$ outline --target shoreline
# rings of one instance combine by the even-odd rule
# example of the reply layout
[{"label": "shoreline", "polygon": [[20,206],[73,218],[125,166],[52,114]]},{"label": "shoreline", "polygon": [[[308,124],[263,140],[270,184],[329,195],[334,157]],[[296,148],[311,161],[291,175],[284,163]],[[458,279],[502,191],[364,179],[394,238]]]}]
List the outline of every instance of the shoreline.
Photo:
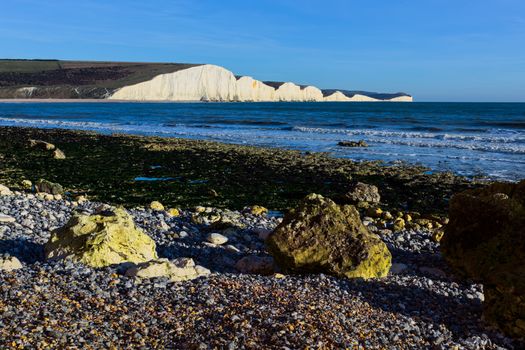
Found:
[{"label": "shoreline", "polygon": [[[14,186],[22,177],[33,181],[41,177],[61,183],[76,193],[86,193],[105,201],[139,204],[143,204],[153,197],[160,198],[167,203],[185,206],[200,205],[203,200],[214,206],[239,208],[256,204],[263,205],[273,210],[286,210],[308,193],[316,192],[332,198],[342,195],[357,181],[378,185],[385,194],[385,200],[388,205],[402,205],[428,211],[445,212],[448,199],[455,192],[465,189],[485,185],[486,181],[465,178],[451,173],[427,173],[427,168],[415,165],[387,165],[379,161],[355,161],[344,158],[336,158],[324,153],[305,153],[293,150],[229,144],[210,141],[120,134],[104,134],[95,132],[63,129],[46,129],[15,127],[0,127],[0,154],[4,159],[4,167],[8,169],[0,179]],[[40,139],[57,145],[68,157],[63,160],[55,160],[27,147],[28,139]],[[134,181],[140,177],[163,178],[174,179],[169,181]],[[113,185],[106,188],[97,181],[106,182]],[[184,193],[178,197],[174,192]]]}]

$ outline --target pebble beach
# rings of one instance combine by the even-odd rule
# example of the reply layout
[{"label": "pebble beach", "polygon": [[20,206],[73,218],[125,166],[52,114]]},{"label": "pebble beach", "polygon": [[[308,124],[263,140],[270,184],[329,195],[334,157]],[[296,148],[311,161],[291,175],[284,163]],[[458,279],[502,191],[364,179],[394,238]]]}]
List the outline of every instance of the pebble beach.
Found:
[{"label": "pebble beach", "polygon": [[136,208],[130,211],[135,221],[157,244],[159,255],[169,258],[178,256],[193,257],[197,263],[211,270],[210,276],[189,281],[170,283],[165,279],[139,280],[124,276],[118,268],[95,269],[73,262],[46,262],[43,258],[43,246],[49,238],[51,230],[64,224],[70,216],[73,208],[90,211],[101,204],[91,202],[77,203],[66,200],[46,200],[29,193],[16,192],[0,198],[0,213],[15,219],[0,223],[0,252],[4,257],[16,256],[24,267],[10,272],[0,270],[0,337],[3,348],[231,348],[295,348],[484,349],[509,349],[516,348],[510,340],[481,322],[483,292],[480,285],[456,279],[444,263],[428,230],[406,230],[380,234],[394,256],[389,277],[370,281],[342,279],[325,275],[287,275],[276,273],[265,275],[239,273],[235,267],[236,262],[247,256],[267,257],[263,238],[265,230],[272,230],[281,219],[270,216],[265,217],[234,211],[229,212],[246,228],[221,231],[227,241],[220,245],[209,243],[210,227],[193,223],[191,210],[183,211],[180,216],[172,217],[164,211]]}]

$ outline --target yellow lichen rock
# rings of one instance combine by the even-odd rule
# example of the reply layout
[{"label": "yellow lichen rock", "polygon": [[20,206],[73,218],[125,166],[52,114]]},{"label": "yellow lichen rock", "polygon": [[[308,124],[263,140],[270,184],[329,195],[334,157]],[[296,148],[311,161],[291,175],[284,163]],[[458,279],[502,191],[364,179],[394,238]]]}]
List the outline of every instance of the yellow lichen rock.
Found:
[{"label": "yellow lichen rock", "polygon": [[189,258],[179,258],[171,262],[170,260],[164,259],[153,260],[139,264],[127,270],[125,274],[130,277],[136,277],[145,279],[148,278],[153,278],[166,277],[172,282],[191,280],[203,276],[208,276],[211,272],[207,269],[194,263],[193,259]]},{"label": "yellow lichen rock", "polygon": [[362,224],[359,214],[353,205],[341,206],[329,199],[317,194],[311,194],[304,199],[297,208],[291,211],[285,216],[283,221],[268,238],[266,242],[269,250],[278,265],[285,271],[301,273],[321,272],[343,277],[367,279],[377,277],[383,277],[388,274],[391,264],[391,254],[386,246],[376,234],[372,233]]},{"label": "yellow lichen rock", "polygon": [[152,210],[159,211],[164,211],[165,209],[163,205],[158,201],[153,201],[150,203],[150,207]]},{"label": "yellow lichen rock", "polygon": [[400,231],[404,229],[405,227],[405,220],[402,218],[398,218],[394,221],[393,228],[395,232]]},{"label": "yellow lichen rock", "polygon": [[253,206],[245,208],[245,212],[257,216],[263,216],[267,214],[268,213],[268,209],[262,206],[256,205]]},{"label": "yellow lichen rock", "polygon": [[172,217],[176,217],[180,216],[180,211],[176,208],[172,208],[168,210],[168,215]]},{"label": "yellow lichen rock", "polygon": [[91,215],[75,213],[64,227],[55,230],[45,247],[46,258],[50,260],[65,259],[70,259],[81,262],[92,267],[103,267],[126,262],[141,263],[157,258],[155,242],[140,229],[136,227],[131,216],[123,207],[107,210]]}]

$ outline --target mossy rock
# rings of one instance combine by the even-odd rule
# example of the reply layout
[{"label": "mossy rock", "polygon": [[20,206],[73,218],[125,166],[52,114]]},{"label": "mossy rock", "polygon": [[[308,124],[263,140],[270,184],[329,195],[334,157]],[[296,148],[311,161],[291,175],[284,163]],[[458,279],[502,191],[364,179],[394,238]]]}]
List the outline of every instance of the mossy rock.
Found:
[{"label": "mossy rock", "polygon": [[525,180],[517,184],[505,183],[494,184],[484,189],[466,191],[453,196],[450,205],[449,216],[450,220],[440,244],[443,255],[449,264],[459,273],[484,284],[485,295],[484,314],[488,321],[498,326],[509,335],[517,337],[525,337],[525,275],[525,268],[523,264],[525,257]]},{"label": "mossy rock", "polygon": [[92,267],[103,267],[127,262],[140,263],[157,258],[155,242],[140,229],[136,227],[131,216],[123,207],[91,215],[76,212],[65,226],[52,232],[52,236],[45,246],[46,258],[50,260],[65,259],[70,259],[81,262]]},{"label": "mossy rock", "polygon": [[386,276],[391,266],[391,255],[388,249],[378,236],[368,231],[361,221],[357,210],[351,205],[345,205],[341,206],[329,199],[317,194],[310,194],[300,203],[298,207],[285,216],[284,220],[269,237],[267,241],[268,248],[277,263],[283,270],[298,273],[326,273],[342,277],[367,279]]},{"label": "mossy rock", "polygon": [[35,184],[35,188],[36,192],[41,193],[47,193],[55,195],[59,195],[57,194],[63,195],[64,193],[64,189],[60,184],[56,183],[43,179],[39,179]]}]

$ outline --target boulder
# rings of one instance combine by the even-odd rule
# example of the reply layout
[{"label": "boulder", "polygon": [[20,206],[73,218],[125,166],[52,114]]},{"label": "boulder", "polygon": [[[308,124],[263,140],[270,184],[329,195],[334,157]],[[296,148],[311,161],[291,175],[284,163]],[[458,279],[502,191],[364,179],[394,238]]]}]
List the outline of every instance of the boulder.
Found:
[{"label": "boulder", "polygon": [[130,268],[126,271],[125,275],[129,277],[148,278],[153,278],[166,277],[172,282],[191,280],[202,276],[206,276],[210,274],[210,270],[198,265],[195,265],[194,261],[190,258],[179,258],[173,261],[169,261],[168,259],[159,259],[153,260],[139,264]]},{"label": "boulder", "polygon": [[361,202],[376,203],[380,203],[380,196],[378,188],[376,186],[358,182],[353,189],[346,193],[344,196],[345,203],[354,204]]},{"label": "boulder", "polygon": [[364,279],[387,276],[391,264],[391,255],[388,249],[378,236],[370,232],[362,223],[358,212],[354,206],[350,205],[341,206],[329,199],[317,194],[310,194],[299,204],[298,208],[292,210],[285,216],[283,221],[268,238],[266,242],[269,250],[277,263],[284,271],[304,273],[319,272],[344,277]]},{"label": "boulder", "polygon": [[35,184],[35,189],[37,193],[46,193],[55,195],[60,194],[64,194],[64,190],[62,186],[58,183],[54,183],[44,179],[39,179]]},{"label": "boulder", "polygon": [[4,256],[0,255],[0,271],[11,271],[15,270],[20,269],[23,267],[19,259],[13,256]]},{"label": "boulder", "polygon": [[457,194],[450,200],[449,221],[440,243],[442,253],[447,262],[460,274],[484,284],[485,299],[484,308],[484,318],[501,329],[510,336],[525,337],[525,266],[523,262],[525,258],[525,180],[517,184],[505,183],[497,183],[482,189],[470,190]]},{"label": "boulder", "polygon": [[274,263],[272,257],[261,257],[252,255],[244,257],[238,261],[235,266],[237,270],[242,273],[251,274],[255,274],[268,275],[273,274],[274,270]]},{"label": "boulder", "polygon": [[89,215],[76,211],[65,226],[52,232],[51,238],[45,246],[46,258],[50,260],[65,259],[72,259],[93,267],[102,267],[126,262],[141,263],[157,258],[155,242],[140,229],[136,227],[131,216],[123,207],[114,209],[101,211]]}]

